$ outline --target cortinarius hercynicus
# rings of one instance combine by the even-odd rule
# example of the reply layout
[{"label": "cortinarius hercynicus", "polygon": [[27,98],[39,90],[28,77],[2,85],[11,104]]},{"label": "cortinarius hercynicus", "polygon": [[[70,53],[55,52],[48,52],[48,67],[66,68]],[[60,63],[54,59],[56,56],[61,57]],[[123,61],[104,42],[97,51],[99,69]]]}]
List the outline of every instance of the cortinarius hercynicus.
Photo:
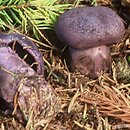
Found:
[{"label": "cortinarius hercynicus", "polygon": [[123,37],[125,29],[124,27],[123,20],[111,9],[107,7],[100,6],[98,7],[83,7],[77,8],[67,11],[60,16],[57,22],[55,27],[56,33],[59,39],[63,42],[68,44],[70,52],[72,59],[72,63],[74,67],[78,69],[82,73],[91,77],[97,77],[97,74],[101,72],[101,71],[105,72],[109,70],[111,65],[112,60],[111,59],[110,50],[108,46],[113,43],[116,43],[120,41]]},{"label": "cortinarius hercynicus", "polygon": [[[0,105],[1,103],[0,110],[6,115],[13,116],[21,122],[25,124],[26,126],[27,121],[31,119],[31,124],[35,125],[34,126],[34,129],[37,129],[41,123],[40,124],[38,123],[42,120],[47,120],[41,124],[44,125],[52,119],[60,110],[60,100],[58,96],[56,94],[53,88],[49,85],[45,79],[43,74],[44,66],[42,57],[38,49],[32,41],[31,41],[26,37],[20,34],[13,33],[11,34],[0,34]],[[17,49],[20,51],[20,55],[26,51],[27,51],[26,54],[31,55],[32,61],[33,57],[37,63],[36,70],[35,70],[27,63],[19,55],[15,49]],[[23,48],[16,48],[21,46],[17,46],[19,43],[22,47]],[[10,43],[14,42],[13,45]]]}]

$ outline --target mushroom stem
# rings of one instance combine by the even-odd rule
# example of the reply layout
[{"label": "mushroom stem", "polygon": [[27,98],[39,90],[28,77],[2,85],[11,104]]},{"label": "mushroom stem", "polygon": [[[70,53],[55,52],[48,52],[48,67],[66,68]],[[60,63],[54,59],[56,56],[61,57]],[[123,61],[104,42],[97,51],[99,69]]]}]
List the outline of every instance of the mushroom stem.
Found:
[{"label": "mushroom stem", "polygon": [[103,45],[101,46],[95,47],[87,49],[75,49],[71,47],[69,48],[71,55],[72,61],[72,65],[73,67],[78,69],[82,74],[89,75],[89,77],[94,78],[96,78],[99,72],[100,74],[103,70],[103,72],[107,72],[110,68],[111,67],[112,59],[110,54],[110,50],[108,46]]},{"label": "mushroom stem", "polygon": [[[40,75],[33,69],[23,60],[9,47],[3,46],[4,47],[0,47],[0,104],[3,106],[0,106],[0,111],[1,111],[7,116],[12,116],[16,118],[21,123],[26,125],[28,118],[34,119],[36,120],[32,120],[32,125],[34,125],[34,130],[35,128],[39,126],[38,123],[40,120],[46,120],[48,121],[44,123],[48,123],[60,110],[60,100],[51,86],[45,81],[44,76],[45,75]],[[36,127],[35,124],[36,124],[38,125]]]}]

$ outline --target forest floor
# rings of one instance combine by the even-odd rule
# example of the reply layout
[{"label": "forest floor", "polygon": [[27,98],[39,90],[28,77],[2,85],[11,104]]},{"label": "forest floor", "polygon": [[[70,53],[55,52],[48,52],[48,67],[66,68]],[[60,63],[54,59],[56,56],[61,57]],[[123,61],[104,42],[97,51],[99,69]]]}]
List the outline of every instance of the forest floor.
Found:
[{"label": "forest floor", "polygon": [[[122,2],[119,0],[113,2],[109,0],[97,0],[97,5],[102,5],[107,6],[113,9],[121,16],[124,21],[126,30],[124,38],[118,43],[112,46],[111,47],[111,53],[113,60],[112,66],[112,70],[108,73],[98,76],[98,78],[94,80],[87,77],[81,74],[77,70],[73,72],[69,70],[69,67],[66,55],[68,52],[67,48],[63,51],[58,51],[60,50],[56,45],[59,42],[55,35],[53,31],[45,33],[49,41],[54,44],[58,49],[51,52],[47,49],[44,53],[40,47],[40,49],[45,59],[47,59],[45,70],[45,77],[47,81],[54,89],[60,98],[61,100],[61,110],[55,118],[54,118],[41,129],[46,130],[122,130],[126,130],[130,129],[130,72],[129,74],[130,68],[130,9],[130,5],[129,1],[122,0]],[[24,130],[25,128],[13,118],[7,118],[2,116],[0,119],[0,130]],[[89,2],[84,1],[80,4],[90,6]],[[50,35],[53,35],[52,40]],[[121,67],[124,70],[120,70]]]}]

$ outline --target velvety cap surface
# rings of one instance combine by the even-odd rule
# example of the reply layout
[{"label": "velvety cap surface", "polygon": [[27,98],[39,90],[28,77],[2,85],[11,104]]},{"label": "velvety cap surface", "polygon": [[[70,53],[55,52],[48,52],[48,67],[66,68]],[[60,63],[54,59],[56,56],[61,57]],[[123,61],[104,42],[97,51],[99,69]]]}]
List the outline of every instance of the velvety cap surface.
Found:
[{"label": "velvety cap surface", "polygon": [[123,38],[124,34],[124,25],[123,21],[116,13],[116,12],[109,8],[107,7],[100,6],[96,7],[82,7],[69,10],[62,14],[59,18],[57,22],[55,27],[56,33],[58,37],[62,42],[66,43],[70,46],[74,48],[85,49],[83,48],[88,48],[105,44],[110,44],[115,43],[119,41]]}]

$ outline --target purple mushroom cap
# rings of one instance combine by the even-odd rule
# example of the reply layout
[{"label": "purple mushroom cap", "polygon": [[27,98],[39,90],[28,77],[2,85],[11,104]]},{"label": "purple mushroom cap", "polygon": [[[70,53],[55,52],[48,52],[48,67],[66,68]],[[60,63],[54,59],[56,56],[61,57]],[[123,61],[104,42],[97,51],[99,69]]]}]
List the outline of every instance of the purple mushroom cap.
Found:
[{"label": "purple mushroom cap", "polygon": [[70,47],[80,49],[84,49],[102,45],[107,45],[118,42],[119,41],[123,38],[124,34],[124,25],[122,19],[111,9],[107,7],[100,6],[98,7],[85,7],[77,8],[67,11],[60,16],[58,20],[55,28],[57,36],[62,42],[67,43]]},{"label": "purple mushroom cap", "polygon": [[[29,60],[29,62],[35,61],[37,63],[36,66],[36,72],[41,75],[45,74],[44,73],[44,64],[43,59],[39,51],[37,46],[32,42],[34,41],[29,40],[25,35],[14,33],[5,34],[7,33],[1,33],[0,36],[0,46],[13,46],[17,45],[16,46],[15,51],[19,51],[16,53],[20,54],[18,53],[24,54],[24,52],[25,50],[27,54],[28,51],[28,55],[29,53],[32,57]],[[13,41],[15,44],[13,45]],[[20,47],[21,45],[21,49]]]}]

